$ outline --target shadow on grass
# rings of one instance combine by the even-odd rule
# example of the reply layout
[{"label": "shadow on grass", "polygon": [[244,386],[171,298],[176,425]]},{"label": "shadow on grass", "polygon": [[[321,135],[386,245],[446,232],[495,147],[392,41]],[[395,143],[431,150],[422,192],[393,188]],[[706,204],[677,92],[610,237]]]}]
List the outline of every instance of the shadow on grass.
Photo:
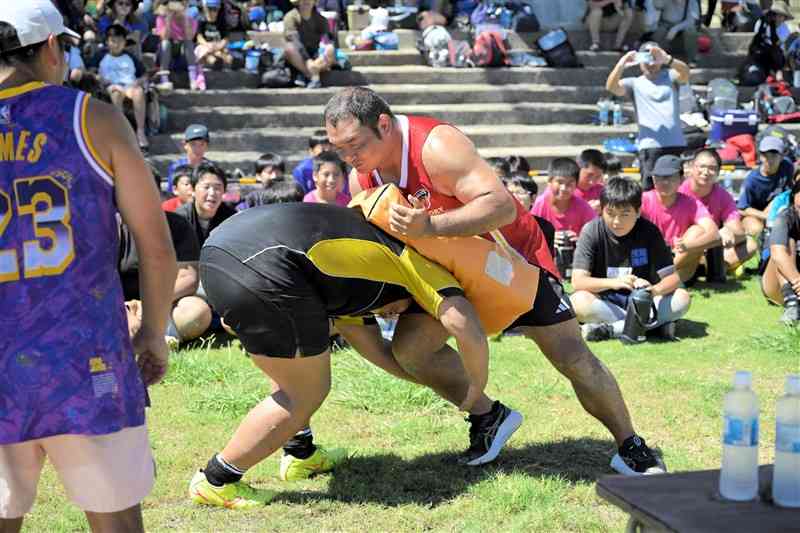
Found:
[{"label": "shadow on grass", "polygon": [[481,467],[471,467],[458,464],[459,451],[429,454],[407,461],[394,454],[387,453],[364,456],[356,456],[333,472],[327,493],[285,491],[278,494],[277,499],[289,503],[303,503],[316,500],[333,500],[351,503],[376,503],[387,506],[415,504],[433,507],[449,501],[468,491],[471,487],[500,473],[525,475],[535,478],[556,478],[570,482],[594,482],[602,476],[610,473],[609,460],[616,447],[612,441],[587,438],[582,438],[527,445],[504,450],[494,463]]},{"label": "shadow on grass", "polygon": [[724,283],[712,283],[699,281],[691,287],[691,292],[705,298],[709,298],[714,294],[721,294],[738,292],[745,290],[744,286],[739,280],[733,279],[729,279]]}]

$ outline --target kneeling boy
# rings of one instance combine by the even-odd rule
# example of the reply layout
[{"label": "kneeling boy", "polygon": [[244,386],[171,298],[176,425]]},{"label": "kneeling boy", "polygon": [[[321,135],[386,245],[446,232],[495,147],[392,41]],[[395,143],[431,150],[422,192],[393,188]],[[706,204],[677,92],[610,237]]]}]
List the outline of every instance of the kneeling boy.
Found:
[{"label": "kneeling boy", "polygon": [[601,217],[590,222],[584,227],[578,240],[573,266],[572,284],[576,291],[571,298],[578,320],[583,323],[583,334],[587,340],[601,340],[621,337],[626,317],[628,301],[633,289],[647,289],[652,295],[657,311],[656,320],[651,329],[658,328],[661,335],[667,338],[674,338],[674,322],[688,311],[691,298],[685,289],[679,288],[680,282],[670,251],[656,226],[640,216],[642,193],[639,184],[624,178],[612,178],[607,184],[601,196]]}]

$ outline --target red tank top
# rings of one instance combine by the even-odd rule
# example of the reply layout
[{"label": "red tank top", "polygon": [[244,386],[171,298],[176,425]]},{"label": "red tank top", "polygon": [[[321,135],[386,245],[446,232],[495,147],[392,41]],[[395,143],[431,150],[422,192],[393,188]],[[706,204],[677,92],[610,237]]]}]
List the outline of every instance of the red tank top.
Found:
[{"label": "red tank top", "polygon": [[[401,176],[397,186],[407,194],[411,194],[424,201],[430,214],[434,215],[455,209],[464,205],[457,198],[440,193],[435,190],[423,164],[422,157],[423,147],[432,129],[439,125],[448,125],[430,117],[407,116],[397,115],[400,124],[403,138]],[[538,266],[559,277],[558,271],[549,250],[543,233],[535,220],[515,198],[517,216],[514,222],[482,236],[515,250],[532,264]],[[376,169],[370,173],[358,173],[358,181],[363,190],[378,186],[384,183]]]}]

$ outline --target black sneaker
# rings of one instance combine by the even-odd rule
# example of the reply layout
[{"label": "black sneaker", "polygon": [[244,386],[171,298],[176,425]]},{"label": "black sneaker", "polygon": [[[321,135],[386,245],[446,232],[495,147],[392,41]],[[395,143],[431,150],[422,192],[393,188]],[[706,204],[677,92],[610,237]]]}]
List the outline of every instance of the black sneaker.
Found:
[{"label": "black sneaker", "polygon": [[654,333],[659,337],[665,340],[674,341],[678,340],[676,333],[676,321],[667,322],[655,328]]},{"label": "black sneaker", "polygon": [[608,323],[586,323],[581,326],[582,335],[585,341],[602,341],[611,339],[615,337],[613,326]]},{"label": "black sneaker", "polygon": [[483,415],[469,415],[465,420],[471,424],[469,432],[470,438],[470,446],[461,459],[461,463],[470,466],[477,466],[493,461],[499,454],[504,445],[522,423],[523,418],[521,413],[510,409],[499,402],[495,401],[490,412]]},{"label": "black sneaker", "polygon": [[652,452],[641,437],[634,435],[624,441],[622,445],[612,459],[610,466],[619,473],[629,476],[660,474],[666,473],[667,469],[662,459]]}]

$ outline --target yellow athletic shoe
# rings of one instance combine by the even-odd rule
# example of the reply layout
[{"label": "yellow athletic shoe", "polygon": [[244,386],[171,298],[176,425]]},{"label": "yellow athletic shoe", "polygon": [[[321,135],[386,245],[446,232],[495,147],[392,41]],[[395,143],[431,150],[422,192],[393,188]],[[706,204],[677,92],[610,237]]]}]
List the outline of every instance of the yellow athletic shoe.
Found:
[{"label": "yellow athletic shoe", "polygon": [[217,487],[208,482],[203,471],[199,470],[193,477],[189,486],[189,496],[192,502],[202,505],[207,505],[239,510],[262,507],[271,501],[276,493],[272,491],[253,488],[242,481]]},{"label": "yellow athletic shoe", "polygon": [[743,278],[745,274],[745,265],[741,264],[734,270],[733,275],[734,279],[739,280]]},{"label": "yellow athletic shoe", "polygon": [[309,457],[305,459],[300,459],[288,454],[284,455],[280,463],[280,479],[284,481],[294,481],[308,478],[313,475],[330,471],[336,466],[348,458],[348,450],[341,448],[327,449],[317,445],[315,452]]}]

